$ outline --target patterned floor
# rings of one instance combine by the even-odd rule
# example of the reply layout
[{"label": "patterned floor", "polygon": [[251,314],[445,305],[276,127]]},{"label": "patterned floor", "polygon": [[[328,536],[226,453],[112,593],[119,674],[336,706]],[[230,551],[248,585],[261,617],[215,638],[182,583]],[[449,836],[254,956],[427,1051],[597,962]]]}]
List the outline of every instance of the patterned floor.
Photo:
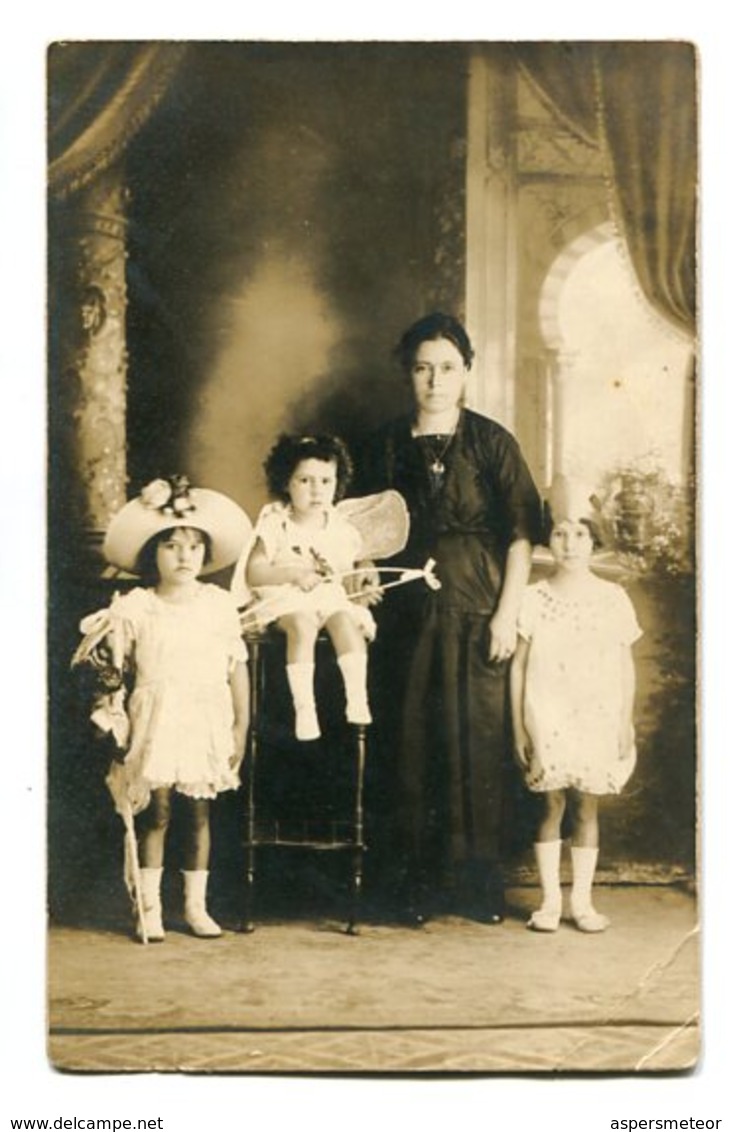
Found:
[{"label": "patterned floor", "polygon": [[636,1026],[570,1028],[558,1027],[516,1031],[498,1030],[310,1031],[185,1034],[173,1032],[164,1034],[52,1035],[48,1052],[53,1063],[68,1070],[115,1072],[166,1071],[170,1072],[263,1073],[337,1072],[379,1073],[474,1072],[478,1073],[592,1071],[613,1072],[678,1070],[694,1066],[699,1050],[697,1019],[679,1028]]},{"label": "patterned floor", "polygon": [[53,928],[49,940],[49,1059],[59,1069],[90,1072],[321,1073],[443,1073],[654,1072],[690,1069],[696,1062],[700,1045],[698,939],[694,898],[673,888],[635,888],[604,890],[603,905],[613,918],[612,930],[599,937],[585,936],[566,924],[551,938],[525,932],[522,902],[534,899],[531,893],[518,897],[517,915],[498,930],[454,919],[439,921],[418,932],[366,925],[355,940],[328,926],[301,923],[263,925],[250,937],[229,933],[220,941],[206,944],[171,930],[163,946],[143,948],[118,931]]}]

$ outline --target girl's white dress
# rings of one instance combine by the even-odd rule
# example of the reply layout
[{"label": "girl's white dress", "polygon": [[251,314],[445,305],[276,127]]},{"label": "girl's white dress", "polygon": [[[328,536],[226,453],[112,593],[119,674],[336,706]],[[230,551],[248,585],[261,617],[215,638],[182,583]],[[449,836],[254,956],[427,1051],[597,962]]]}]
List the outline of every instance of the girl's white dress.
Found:
[{"label": "girl's white dress", "polygon": [[525,686],[524,719],[535,753],[524,780],[531,791],[545,791],[570,788],[593,794],[618,794],[631,775],[636,759],[635,749],[625,749],[620,727],[622,702],[622,665],[625,650],[642,635],[631,601],[622,586],[594,577],[594,584],[577,599],[565,599],[555,593],[545,580],[526,588],[520,610],[518,632],[529,644]]},{"label": "girl's white dress", "polygon": [[335,574],[334,578],[328,578],[307,593],[292,583],[258,586],[252,590],[258,601],[258,617],[262,623],[268,623],[292,612],[310,612],[319,628],[335,613],[345,611],[367,640],[372,640],[376,632],[376,622],[368,609],[350,600],[338,575],[352,569],[362,556],[362,538],[357,528],[334,508],[325,514],[325,525],[319,529],[305,528],[293,522],[289,504],[273,503],[265,506],[260,513],[252,537],[252,546],[259,539],[269,564],[277,566],[307,564],[314,569],[325,566]]},{"label": "girl's white dress", "polygon": [[134,685],[126,704],[129,721],[129,743],[123,766],[127,793],[134,813],[148,806],[152,788],[168,786],[191,798],[213,798],[223,790],[236,789],[240,782],[229,761],[235,751],[232,730],[234,719],[229,677],[235,663],[246,661],[247,651],[241,638],[237,608],[229,593],[215,585],[198,583],[192,600],[180,603],[165,602],[151,589],[138,588],[114,599],[109,609],[91,617],[108,618],[108,637],[133,673]]}]

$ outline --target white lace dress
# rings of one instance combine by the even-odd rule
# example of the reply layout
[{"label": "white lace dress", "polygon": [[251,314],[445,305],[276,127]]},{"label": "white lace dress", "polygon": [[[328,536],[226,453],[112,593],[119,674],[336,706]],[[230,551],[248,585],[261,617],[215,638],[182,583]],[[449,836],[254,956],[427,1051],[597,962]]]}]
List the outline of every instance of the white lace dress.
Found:
[{"label": "white lace dress", "polygon": [[129,721],[129,742],[123,766],[126,791],[134,813],[148,806],[152,788],[167,786],[193,798],[213,798],[221,791],[238,788],[238,778],[229,761],[234,753],[233,706],[228,679],[235,663],[246,661],[246,650],[241,637],[236,606],[229,593],[217,586],[199,583],[191,600],[174,604],[160,599],[152,589],[137,588],[113,601],[109,609],[95,616],[97,633],[107,628],[107,636],[134,674],[134,685],[126,704]]},{"label": "white lace dress", "polygon": [[548,791],[572,787],[591,794],[618,794],[632,773],[636,759],[635,749],[628,750],[621,732],[624,651],[642,634],[631,601],[622,586],[594,577],[594,584],[577,599],[567,600],[557,594],[545,580],[526,588],[520,611],[518,632],[529,644],[525,686],[524,721],[533,744],[534,760],[524,779],[530,791]]}]

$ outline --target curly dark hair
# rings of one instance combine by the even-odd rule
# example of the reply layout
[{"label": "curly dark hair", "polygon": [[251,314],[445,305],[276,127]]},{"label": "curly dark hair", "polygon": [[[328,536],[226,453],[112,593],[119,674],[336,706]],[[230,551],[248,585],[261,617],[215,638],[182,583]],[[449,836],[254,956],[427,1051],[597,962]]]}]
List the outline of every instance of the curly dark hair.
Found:
[{"label": "curly dark hair", "polygon": [[212,556],[212,546],[210,536],[205,532],[195,527],[191,524],[179,523],[157,533],[147,540],[139,552],[136,563],[136,571],[144,585],[155,586],[160,580],[156,562],[157,545],[168,540],[177,529],[194,529],[200,535],[204,545],[204,564],[210,563]]},{"label": "curly dark hair", "polygon": [[272,497],[283,502],[289,502],[288,486],[291,478],[299,464],[304,460],[311,459],[335,463],[337,482],[335,496],[335,501],[342,499],[351,481],[353,473],[353,466],[350,454],[344,442],[338,437],[332,435],[298,436],[282,434],[269,453],[263,465],[265,472],[269,491]]},{"label": "curly dark hair", "polygon": [[470,368],[474,357],[474,351],[468,335],[464,327],[454,316],[438,312],[433,312],[419,319],[406,330],[395,348],[394,353],[405,373],[409,374],[418,349],[424,342],[445,339],[451,342],[462,356],[466,368]]}]

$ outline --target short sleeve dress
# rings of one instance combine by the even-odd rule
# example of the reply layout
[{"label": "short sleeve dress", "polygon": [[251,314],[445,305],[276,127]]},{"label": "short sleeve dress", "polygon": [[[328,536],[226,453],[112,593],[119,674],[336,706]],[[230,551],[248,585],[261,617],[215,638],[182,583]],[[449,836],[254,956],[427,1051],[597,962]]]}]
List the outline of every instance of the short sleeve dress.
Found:
[{"label": "short sleeve dress", "polygon": [[230,595],[217,585],[199,583],[190,602],[168,603],[150,589],[137,588],[115,600],[110,609],[110,629],[123,637],[126,663],[134,674],[134,685],[127,704],[131,735],[124,765],[127,794],[135,813],[148,805],[151,790],[165,785],[193,798],[213,798],[221,791],[238,788],[238,776],[229,764],[234,751],[232,730],[233,708],[229,680],[234,664],[246,661],[246,649],[241,637],[236,606]]},{"label": "short sleeve dress", "polygon": [[528,789],[539,792],[570,788],[593,794],[619,794],[635,768],[636,750],[622,752],[620,726],[623,688],[622,671],[625,650],[642,635],[627,591],[617,584],[595,577],[595,584],[578,599],[565,600],[544,580],[526,588],[520,611],[518,631],[529,644],[525,686],[524,719],[536,755],[525,778]]},{"label": "short sleeve dress", "polygon": [[[327,567],[337,576],[352,569],[361,556],[362,539],[356,527],[334,509],[326,513],[324,527],[316,530],[307,529],[294,522],[288,504],[274,503],[265,506],[258,517],[252,543],[259,539],[268,562],[274,565],[301,565],[305,562],[314,568]],[[260,599],[261,619],[265,624],[292,612],[311,612],[319,628],[335,613],[345,612],[368,641],[374,638],[376,625],[369,609],[351,601],[340,581],[334,576],[307,593],[291,583],[258,586],[253,591],[256,598]]]}]

